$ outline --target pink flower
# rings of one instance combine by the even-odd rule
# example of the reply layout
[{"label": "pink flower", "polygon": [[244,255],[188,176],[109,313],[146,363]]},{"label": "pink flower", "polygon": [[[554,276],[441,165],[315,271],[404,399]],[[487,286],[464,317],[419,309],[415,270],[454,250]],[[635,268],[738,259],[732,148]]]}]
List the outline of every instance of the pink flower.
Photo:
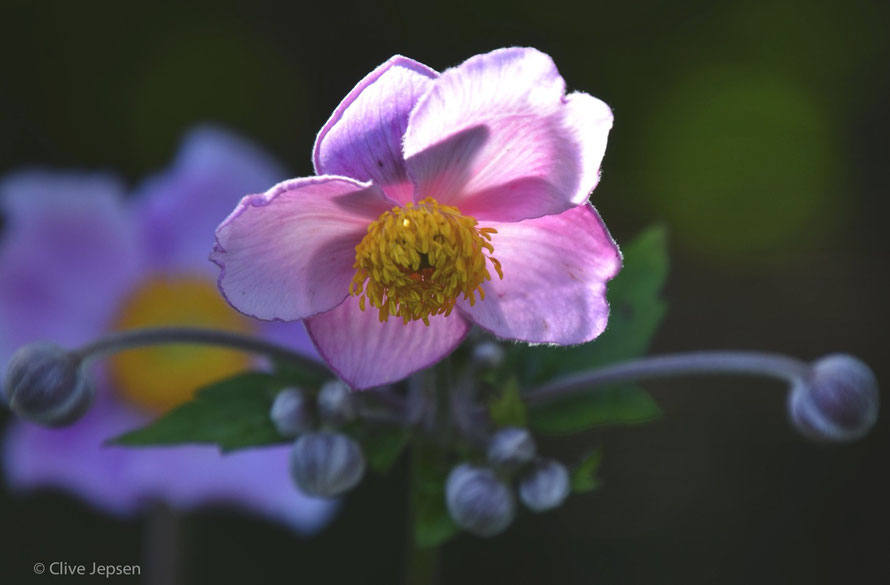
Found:
[{"label": "pink flower", "polygon": [[603,102],[584,93],[565,94],[564,82],[549,56],[530,48],[507,48],[476,56],[440,74],[413,60],[397,55],[373,71],[348,94],[319,133],[314,150],[315,176],[282,182],[265,193],[245,197],[219,228],[211,259],[220,266],[219,288],[231,304],[243,313],[265,320],[303,320],[321,356],[352,388],[361,389],[398,380],[445,357],[463,340],[473,322],[500,338],[563,345],[585,343],[600,334],[607,324],[606,282],[620,270],[620,253],[596,211],[586,200],[597,183],[613,114]]}]

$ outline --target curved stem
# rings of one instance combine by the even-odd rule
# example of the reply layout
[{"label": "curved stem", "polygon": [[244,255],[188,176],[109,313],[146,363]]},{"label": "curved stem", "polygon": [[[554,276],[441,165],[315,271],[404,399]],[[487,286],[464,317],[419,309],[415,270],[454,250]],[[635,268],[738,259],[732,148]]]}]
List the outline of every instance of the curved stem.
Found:
[{"label": "curved stem", "polygon": [[153,345],[178,343],[222,346],[264,355],[274,359],[279,359],[298,364],[321,375],[331,375],[327,368],[308,358],[285,347],[257,338],[229,331],[201,328],[172,326],[164,327],[134,329],[115,332],[85,345],[71,353],[82,360],[97,358],[120,351]]},{"label": "curved stem", "polygon": [[536,405],[590,390],[595,387],[625,382],[656,378],[695,375],[739,374],[772,377],[791,382],[807,375],[811,366],[801,360],[780,354],[749,351],[705,351],[651,357],[628,361],[564,377],[545,384],[525,394],[524,398],[529,405]]}]

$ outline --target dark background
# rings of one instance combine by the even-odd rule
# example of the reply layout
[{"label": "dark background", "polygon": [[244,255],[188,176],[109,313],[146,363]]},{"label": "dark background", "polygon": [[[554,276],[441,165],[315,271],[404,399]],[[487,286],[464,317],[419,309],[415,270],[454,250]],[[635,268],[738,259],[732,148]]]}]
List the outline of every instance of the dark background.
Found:
[{"label": "dark background", "polygon": [[[216,121],[259,141],[288,165],[295,176],[311,174],[310,152],[315,134],[342,97],[362,76],[394,53],[402,53],[440,70],[498,46],[532,45],[552,55],[569,86],[603,98],[616,116],[600,185],[592,197],[619,243],[657,220],[670,228],[672,269],[666,293],[671,308],[652,352],[718,348],[752,348],[785,352],[809,359],[837,350],[856,354],[872,365],[881,381],[890,380],[887,352],[888,300],[887,177],[890,91],[887,2],[808,0],[590,2],[501,2],[279,3],[217,0],[202,3],[6,2],[0,21],[0,172],[35,164],[116,170],[132,181],[167,165],[184,130],[198,121]],[[815,446],[800,439],[786,422],[782,386],[754,380],[711,379],[649,384],[667,416],[644,427],[610,429],[547,446],[559,450],[592,443],[604,444],[603,489],[543,516],[522,516],[506,535],[489,541],[462,535],[442,550],[443,583],[888,583],[888,429],[885,416],[867,439],[842,447]],[[223,510],[194,513],[183,519],[186,582],[397,583],[401,567],[405,522],[405,470],[402,466],[385,478],[372,477],[347,499],[343,512],[328,530],[309,542],[280,528]],[[140,563],[144,523],[106,518],[65,495],[14,496],[0,489],[0,574],[6,584],[34,578],[29,567],[39,559]]]}]

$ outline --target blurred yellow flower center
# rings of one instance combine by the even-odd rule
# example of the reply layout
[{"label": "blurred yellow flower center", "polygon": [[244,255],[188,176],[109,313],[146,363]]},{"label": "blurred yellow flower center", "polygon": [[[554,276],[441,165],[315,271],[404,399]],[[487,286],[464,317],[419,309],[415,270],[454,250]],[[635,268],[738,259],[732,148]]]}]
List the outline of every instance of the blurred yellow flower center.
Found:
[{"label": "blurred yellow flower center", "polygon": [[[133,403],[145,409],[157,412],[167,410],[189,400],[196,389],[246,369],[249,359],[244,353],[200,345],[178,344],[166,344],[159,346],[129,350],[117,354],[110,360],[109,371],[114,387]],[[147,280],[130,295],[122,306],[115,324],[115,329],[176,325],[217,328],[246,333],[251,331],[250,321],[232,309],[223,299],[212,281],[198,277],[155,277]]]},{"label": "blurred yellow flower center", "polygon": [[350,294],[360,297],[360,309],[365,310],[366,302],[378,309],[381,323],[391,316],[400,317],[405,324],[421,318],[427,326],[431,315],[450,315],[460,294],[473,305],[478,291],[480,300],[484,299],[483,282],[492,278],[486,263],[490,261],[499,277],[503,278],[500,262],[492,256],[494,249],[490,240],[495,228],[478,228],[476,218],[462,215],[456,207],[441,205],[432,198],[427,198],[415,204],[411,203],[385,212],[368,227],[367,234],[356,247],[355,274],[350,285]]}]

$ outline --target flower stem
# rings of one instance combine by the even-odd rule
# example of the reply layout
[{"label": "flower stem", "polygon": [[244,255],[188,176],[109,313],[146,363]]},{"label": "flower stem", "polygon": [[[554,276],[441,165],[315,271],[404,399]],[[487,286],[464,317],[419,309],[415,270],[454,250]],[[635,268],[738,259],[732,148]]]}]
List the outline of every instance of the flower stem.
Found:
[{"label": "flower stem", "polygon": [[425,464],[430,463],[423,458],[429,455],[429,445],[421,439],[413,442],[410,447],[408,478],[408,503],[403,576],[403,585],[439,585],[439,550],[438,546],[426,547],[419,546],[417,542],[416,524],[423,507],[421,504]]},{"label": "flower stem", "polygon": [[524,398],[529,405],[538,405],[587,391],[599,386],[648,379],[692,375],[707,375],[734,374],[773,377],[791,382],[806,376],[810,370],[810,365],[800,360],[780,354],[749,351],[703,351],[650,357],[620,363],[563,377],[543,385],[525,394]]},{"label": "flower stem", "polygon": [[180,575],[183,541],[181,530],[181,520],[176,512],[162,502],[156,502],[149,507],[146,521],[144,551],[144,560],[146,575],[146,582],[150,585],[178,585],[180,581]]},{"label": "flower stem", "polygon": [[115,332],[87,344],[71,353],[83,360],[96,358],[117,352],[147,346],[165,344],[191,344],[223,346],[247,352],[261,354],[271,358],[298,364],[303,368],[314,371],[320,375],[332,375],[325,367],[309,358],[287,348],[265,340],[229,331],[201,328],[173,326],[163,327],[134,329]]}]

